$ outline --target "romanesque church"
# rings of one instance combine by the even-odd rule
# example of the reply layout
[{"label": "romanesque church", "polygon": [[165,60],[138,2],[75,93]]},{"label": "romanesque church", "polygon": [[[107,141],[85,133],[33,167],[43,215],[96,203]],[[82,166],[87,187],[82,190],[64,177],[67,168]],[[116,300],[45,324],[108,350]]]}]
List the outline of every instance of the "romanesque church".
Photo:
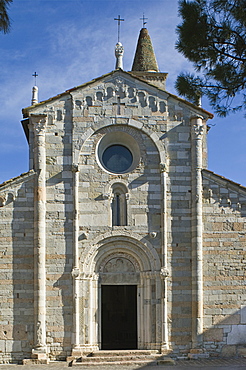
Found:
[{"label": "romanesque church", "polygon": [[118,42],[115,49],[116,67],[113,71],[41,102],[38,101],[37,86],[33,90],[32,105],[23,110],[22,126],[29,145],[29,171],[0,185],[0,277],[1,281],[0,318],[0,362],[29,360],[40,362],[91,357],[110,352],[150,353],[159,356],[194,358],[213,356],[246,356],[246,299],[245,282],[246,260],[246,188],[210,171],[207,167],[207,145],[208,123],[214,116],[202,108],[167,92],[164,86],[167,74],[159,71],[151,40],[147,28],[141,28],[131,72],[123,70],[123,46]]}]

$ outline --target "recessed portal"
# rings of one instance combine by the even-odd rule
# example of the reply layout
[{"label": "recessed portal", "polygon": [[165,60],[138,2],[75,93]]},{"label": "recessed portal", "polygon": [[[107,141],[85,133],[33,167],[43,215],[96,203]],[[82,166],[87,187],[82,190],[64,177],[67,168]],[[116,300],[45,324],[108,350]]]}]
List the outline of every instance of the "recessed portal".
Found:
[{"label": "recessed portal", "polygon": [[128,349],[137,349],[137,285],[102,285],[101,289],[102,295],[102,349],[105,350]]}]

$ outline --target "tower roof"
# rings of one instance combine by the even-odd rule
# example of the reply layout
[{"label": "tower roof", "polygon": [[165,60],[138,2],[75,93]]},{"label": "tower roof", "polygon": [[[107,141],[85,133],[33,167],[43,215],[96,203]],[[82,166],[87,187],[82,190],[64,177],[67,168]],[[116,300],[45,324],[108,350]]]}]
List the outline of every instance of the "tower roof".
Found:
[{"label": "tower roof", "polygon": [[132,67],[132,71],[155,72],[159,72],[159,70],[156,59],[155,55],[150,36],[149,35],[148,31],[146,28],[142,28],[139,37],[135,55]]}]

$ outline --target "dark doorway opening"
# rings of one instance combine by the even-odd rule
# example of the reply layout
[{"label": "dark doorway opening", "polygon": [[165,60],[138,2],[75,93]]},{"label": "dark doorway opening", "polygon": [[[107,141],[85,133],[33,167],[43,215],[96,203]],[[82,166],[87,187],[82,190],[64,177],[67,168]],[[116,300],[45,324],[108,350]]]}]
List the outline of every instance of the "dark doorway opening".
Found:
[{"label": "dark doorway opening", "polygon": [[105,350],[128,349],[137,349],[137,285],[102,285],[102,326],[102,349]]}]

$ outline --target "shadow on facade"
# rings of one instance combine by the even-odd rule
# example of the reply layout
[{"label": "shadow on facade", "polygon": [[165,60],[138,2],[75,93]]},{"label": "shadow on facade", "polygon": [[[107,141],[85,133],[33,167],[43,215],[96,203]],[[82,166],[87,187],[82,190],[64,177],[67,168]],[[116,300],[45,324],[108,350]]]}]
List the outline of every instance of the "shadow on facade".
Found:
[{"label": "shadow on facade", "polygon": [[[229,359],[245,359],[246,351],[246,342],[245,337],[246,327],[245,323],[246,315],[246,305],[240,310],[236,311],[234,314],[228,315],[222,320],[218,318],[213,321],[217,322],[209,328],[204,330],[203,335],[203,343],[201,347],[201,352],[197,351],[188,356],[188,352],[180,353],[179,354],[175,351],[170,350],[167,355],[160,356],[151,363],[138,367],[141,369],[149,369],[149,366],[154,365],[166,366],[179,365],[179,360],[187,360],[186,366],[188,368],[190,360],[197,360],[197,362],[190,362],[190,367],[197,365],[196,369],[200,368],[199,360],[206,359],[217,359],[221,361],[217,363],[207,363],[207,366],[222,366],[222,358],[226,361]],[[229,366],[229,363],[225,361],[225,366]],[[240,362],[241,365],[244,364]]]}]

